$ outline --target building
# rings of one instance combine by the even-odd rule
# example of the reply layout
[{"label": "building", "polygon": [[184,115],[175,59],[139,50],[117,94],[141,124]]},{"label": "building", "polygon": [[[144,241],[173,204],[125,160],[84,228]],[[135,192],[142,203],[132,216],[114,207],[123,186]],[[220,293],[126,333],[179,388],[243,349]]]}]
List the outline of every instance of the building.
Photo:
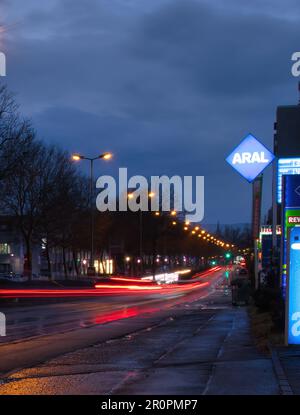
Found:
[{"label": "building", "polygon": [[300,105],[289,105],[287,106],[278,106],[276,116],[274,142],[274,152],[277,157],[281,158],[300,157]]},{"label": "building", "polygon": [[[19,274],[23,274],[24,270],[24,261],[26,252],[22,235],[18,228],[16,218],[9,216],[0,216],[0,275],[6,275],[10,273]],[[40,250],[36,244],[32,249],[32,274],[39,274],[41,261],[40,258]]]},{"label": "building", "polygon": [[[52,279],[58,279],[65,278],[66,274],[70,278],[74,278],[87,275],[87,271],[91,253],[87,250],[76,251],[76,253],[70,249],[62,249],[62,247],[52,247],[49,251],[49,257],[51,270],[50,274],[48,261],[46,253],[46,240],[32,244],[32,274],[48,278],[51,274]],[[7,275],[11,273],[23,275],[24,271],[24,263],[26,251],[23,237],[18,227],[16,218],[8,216],[0,216],[0,275]],[[102,252],[101,258],[95,258],[95,266],[97,274],[111,274],[114,270],[114,264],[107,252]]]}]

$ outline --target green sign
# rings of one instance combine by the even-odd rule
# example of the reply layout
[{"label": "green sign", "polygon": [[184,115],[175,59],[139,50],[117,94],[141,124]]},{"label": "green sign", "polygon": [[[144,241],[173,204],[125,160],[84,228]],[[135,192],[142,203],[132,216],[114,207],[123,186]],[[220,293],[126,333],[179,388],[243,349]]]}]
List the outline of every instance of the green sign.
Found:
[{"label": "green sign", "polygon": [[300,226],[300,209],[285,209],[285,239],[287,239],[288,229],[296,226],[296,225]]}]

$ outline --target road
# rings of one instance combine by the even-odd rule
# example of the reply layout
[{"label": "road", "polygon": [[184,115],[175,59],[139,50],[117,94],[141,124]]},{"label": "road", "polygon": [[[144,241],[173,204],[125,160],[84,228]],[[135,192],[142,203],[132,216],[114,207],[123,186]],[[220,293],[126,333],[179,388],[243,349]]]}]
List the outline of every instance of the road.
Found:
[{"label": "road", "polygon": [[[187,394],[238,393],[278,394],[278,388],[270,359],[258,353],[250,337],[245,309],[232,309],[222,270],[207,276],[204,284],[191,291],[181,291],[173,295],[169,292],[162,296],[152,293],[146,296],[105,297],[102,301],[91,299],[56,305],[31,307],[26,310],[13,310],[14,319],[8,318],[10,340],[0,345],[1,361],[0,394]],[[241,364],[243,375],[241,379]]]},{"label": "road", "polygon": [[31,290],[22,289],[16,290],[0,290],[1,297],[11,296],[52,297],[67,297],[69,301],[36,306],[11,307],[7,308],[2,307],[1,311],[6,314],[7,333],[6,337],[0,337],[0,343],[6,343],[15,342],[23,339],[86,328],[161,310],[166,309],[186,301],[191,301],[199,296],[204,296],[213,289],[223,272],[219,266],[208,271],[201,273],[199,278],[194,279],[191,283],[182,285],[162,286],[150,285],[146,283],[138,285],[124,281],[126,285],[98,285],[98,289],[69,289],[43,290],[39,289]]}]

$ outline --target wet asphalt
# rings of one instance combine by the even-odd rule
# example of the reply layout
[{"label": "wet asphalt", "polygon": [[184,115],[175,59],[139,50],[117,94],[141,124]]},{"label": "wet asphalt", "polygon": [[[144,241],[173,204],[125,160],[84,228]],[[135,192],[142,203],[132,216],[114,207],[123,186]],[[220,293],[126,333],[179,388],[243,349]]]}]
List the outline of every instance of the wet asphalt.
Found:
[{"label": "wet asphalt", "polygon": [[[23,361],[13,363],[10,345],[2,345],[0,391],[0,395],[20,394],[67,395],[85,394],[108,395],[123,394],[136,395],[140,394],[209,395],[279,395],[278,382],[273,369],[271,357],[260,353],[256,348],[250,330],[249,321],[246,307],[232,307],[229,291],[221,277],[217,286],[198,298],[177,304],[170,308],[103,325],[99,338],[99,326],[90,328],[90,341],[88,345],[77,336],[75,341],[76,331],[48,336],[42,336],[32,340],[38,342],[36,350],[40,350],[41,360],[36,355],[35,363],[25,367]],[[57,345],[64,344],[63,348],[58,348],[55,356],[45,353],[49,348],[49,342]],[[24,341],[16,344],[15,347],[26,347]],[[5,364],[5,347],[9,364]],[[64,346],[68,340],[70,345],[69,349]],[[33,349],[29,347],[28,354]]]}]

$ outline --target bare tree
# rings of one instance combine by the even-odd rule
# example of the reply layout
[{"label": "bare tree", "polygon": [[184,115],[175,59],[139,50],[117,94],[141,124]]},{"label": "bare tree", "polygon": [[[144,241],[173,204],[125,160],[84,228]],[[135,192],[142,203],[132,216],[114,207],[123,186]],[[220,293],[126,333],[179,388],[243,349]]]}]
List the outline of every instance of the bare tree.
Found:
[{"label": "bare tree", "polygon": [[43,194],[42,189],[44,162],[44,146],[36,140],[31,126],[27,124],[23,131],[22,136],[23,139],[21,148],[14,149],[14,156],[18,159],[18,163],[14,168],[14,172],[3,179],[1,183],[1,193],[2,197],[0,202],[5,213],[12,215],[17,218],[17,223],[24,239],[26,251],[25,256],[24,271],[30,278],[32,269],[32,247],[34,231],[37,225],[39,211]]},{"label": "bare tree", "polygon": [[[38,236],[42,239],[45,246],[49,275],[51,278],[51,270],[50,249],[58,246],[62,248],[63,256],[63,262],[65,277],[68,277],[68,272],[65,253],[67,249],[71,249],[75,258],[78,244],[87,239],[84,231],[80,229],[80,242],[77,234],[79,226],[86,219],[86,211],[88,204],[87,179],[79,174],[70,160],[69,156],[58,148],[53,147],[46,149],[45,154],[46,160],[43,175],[42,197],[39,215],[38,228]],[[76,264],[74,260],[75,268],[76,270]]]},{"label": "bare tree", "polygon": [[23,144],[24,140],[28,139],[28,133],[30,129],[30,123],[26,120],[22,119],[18,111],[18,106],[15,101],[13,95],[9,93],[5,85],[0,84],[0,180],[13,173],[14,168],[20,159]]}]

